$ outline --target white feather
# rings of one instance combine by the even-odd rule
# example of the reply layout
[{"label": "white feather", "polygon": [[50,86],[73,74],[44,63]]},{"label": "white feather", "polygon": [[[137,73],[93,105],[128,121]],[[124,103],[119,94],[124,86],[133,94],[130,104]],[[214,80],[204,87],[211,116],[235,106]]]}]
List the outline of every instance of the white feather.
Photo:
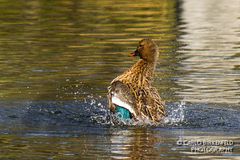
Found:
[{"label": "white feather", "polygon": [[112,96],[112,102],[117,105],[129,110],[130,113],[131,111],[132,115],[133,113],[135,117],[136,115],[136,114],[133,108],[131,108],[133,107],[128,104],[122,101],[117,97],[116,96]]}]

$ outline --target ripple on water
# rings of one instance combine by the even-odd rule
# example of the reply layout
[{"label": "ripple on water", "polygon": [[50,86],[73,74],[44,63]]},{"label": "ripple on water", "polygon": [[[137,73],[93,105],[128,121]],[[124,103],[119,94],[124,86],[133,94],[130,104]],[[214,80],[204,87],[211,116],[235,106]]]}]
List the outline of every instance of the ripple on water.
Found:
[{"label": "ripple on water", "polygon": [[[16,103],[8,102],[2,102],[0,110],[0,119],[2,127],[7,126],[4,130],[7,131],[7,130],[11,131],[17,129],[21,129],[22,132],[25,128],[34,129],[42,129],[47,131],[52,129],[52,128],[65,130],[77,128],[86,127],[96,126],[108,127],[113,126],[117,127],[126,126],[146,127],[148,126],[164,128],[172,128],[213,129],[228,130],[226,129],[236,130],[240,128],[240,120],[239,116],[240,112],[235,106],[223,105],[198,104],[181,102],[177,103],[168,103],[166,106],[167,115],[163,124],[157,126],[149,122],[136,122],[132,120],[123,120],[117,115],[112,115],[107,107],[106,99],[90,97],[92,98],[87,98],[83,101],[60,101],[22,102]],[[11,124],[15,124],[12,127]]]}]

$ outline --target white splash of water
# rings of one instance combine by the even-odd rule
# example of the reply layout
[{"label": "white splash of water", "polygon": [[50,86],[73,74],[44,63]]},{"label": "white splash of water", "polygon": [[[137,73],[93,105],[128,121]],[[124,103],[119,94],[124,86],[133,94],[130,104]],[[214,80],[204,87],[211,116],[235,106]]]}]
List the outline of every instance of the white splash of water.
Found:
[{"label": "white splash of water", "polygon": [[96,105],[96,100],[95,99],[91,99],[90,101],[90,105],[93,106],[95,103]]},{"label": "white splash of water", "polygon": [[171,124],[177,124],[183,122],[185,117],[184,113],[185,107],[185,102],[183,101],[181,101],[177,108],[172,110],[170,114],[164,119],[164,123]]}]

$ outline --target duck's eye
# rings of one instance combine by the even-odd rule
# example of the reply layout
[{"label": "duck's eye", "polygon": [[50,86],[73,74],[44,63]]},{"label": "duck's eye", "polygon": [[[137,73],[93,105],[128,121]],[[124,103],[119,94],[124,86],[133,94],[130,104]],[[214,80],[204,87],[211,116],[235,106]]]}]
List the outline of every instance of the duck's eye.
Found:
[{"label": "duck's eye", "polygon": [[141,45],[140,43],[139,47],[143,47],[142,43]]}]

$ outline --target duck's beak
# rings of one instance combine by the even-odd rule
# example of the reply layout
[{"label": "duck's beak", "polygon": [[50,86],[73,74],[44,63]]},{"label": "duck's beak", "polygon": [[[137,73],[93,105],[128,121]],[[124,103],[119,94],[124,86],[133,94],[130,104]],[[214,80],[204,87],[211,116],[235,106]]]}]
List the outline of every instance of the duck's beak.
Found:
[{"label": "duck's beak", "polygon": [[130,54],[132,57],[136,56],[140,56],[140,52],[139,54],[138,50],[136,50]]}]

